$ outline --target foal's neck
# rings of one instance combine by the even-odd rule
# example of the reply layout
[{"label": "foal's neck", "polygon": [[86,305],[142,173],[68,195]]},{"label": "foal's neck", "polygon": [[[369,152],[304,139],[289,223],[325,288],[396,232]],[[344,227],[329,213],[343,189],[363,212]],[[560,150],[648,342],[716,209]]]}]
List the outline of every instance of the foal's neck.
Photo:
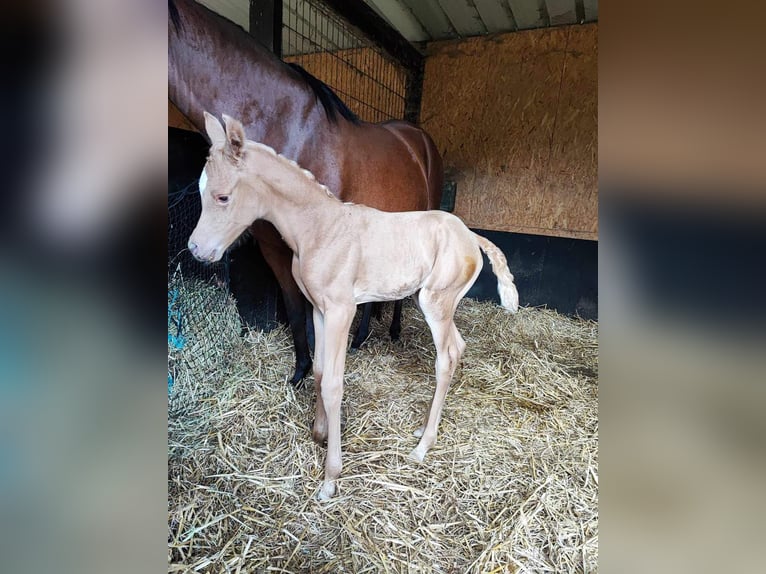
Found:
[{"label": "foal's neck", "polygon": [[265,196],[257,199],[266,212],[263,218],[274,225],[293,252],[298,253],[315,244],[323,229],[336,224],[345,205],[325,186],[319,183],[310,172],[301,168],[294,162],[262,146],[256,144],[250,147],[256,154],[250,165],[254,177],[260,178],[267,183],[271,190]]}]

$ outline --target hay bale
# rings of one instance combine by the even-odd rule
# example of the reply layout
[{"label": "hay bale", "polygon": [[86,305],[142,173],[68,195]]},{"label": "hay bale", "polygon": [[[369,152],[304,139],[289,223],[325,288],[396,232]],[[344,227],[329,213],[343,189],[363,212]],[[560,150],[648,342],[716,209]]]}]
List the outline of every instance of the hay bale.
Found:
[{"label": "hay bale", "polygon": [[439,438],[421,465],[406,457],[418,441],[411,433],[419,426],[433,392],[435,351],[428,328],[414,305],[405,304],[401,344],[391,343],[386,336],[387,318],[377,323],[367,347],[347,358],[342,437],[344,464],[337,497],[323,504],[314,499],[322,478],[325,449],[313,444],[309,431],[314,409],[313,380],[299,392],[287,385],[295,361],[289,331],[250,332],[222,379],[199,381],[193,407],[169,421],[169,571],[398,572],[513,572],[517,571],[588,572],[597,570],[598,421],[597,416],[597,323],[567,318],[547,310],[526,308],[511,316],[493,304],[464,300],[455,318],[468,347],[446,400]]}]

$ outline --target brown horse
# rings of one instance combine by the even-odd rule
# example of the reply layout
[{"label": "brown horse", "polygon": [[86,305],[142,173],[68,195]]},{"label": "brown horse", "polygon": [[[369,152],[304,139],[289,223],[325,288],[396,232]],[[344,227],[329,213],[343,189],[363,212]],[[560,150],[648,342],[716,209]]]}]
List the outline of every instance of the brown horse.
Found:
[{"label": "brown horse", "polygon": [[[281,154],[307,168],[341,200],[370,206],[390,212],[434,209],[439,206],[443,180],[442,161],[435,144],[425,132],[407,122],[395,121],[373,124],[358,120],[329,88],[300,69],[285,64],[239,27],[192,0],[169,0],[168,90],[170,99],[190,120],[201,133],[205,134],[204,109],[219,116],[225,112],[242,120],[248,138],[265,143]],[[296,367],[291,382],[296,385],[309,371],[311,363],[306,335],[306,302],[291,273],[292,252],[272,225],[265,221],[257,221],[249,228],[281,287],[296,350]],[[364,339],[365,333],[357,333],[355,344]],[[398,325],[392,325],[392,336],[396,336]]]}]

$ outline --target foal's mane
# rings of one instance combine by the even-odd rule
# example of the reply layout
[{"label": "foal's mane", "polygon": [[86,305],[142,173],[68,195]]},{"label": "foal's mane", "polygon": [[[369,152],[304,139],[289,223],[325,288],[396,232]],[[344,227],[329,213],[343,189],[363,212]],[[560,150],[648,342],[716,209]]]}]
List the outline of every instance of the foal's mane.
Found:
[{"label": "foal's mane", "polygon": [[289,170],[301,173],[303,177],[313,185],[318,187],[322,190],[330,197],[340,202],[341,200],[331,192],[329,188],[325,185],[320,183],[312,172],[302,167],[296,162],[276,152],[272,147],[260,142],[248,141],[248,145],[260,150],[273,157]]}]

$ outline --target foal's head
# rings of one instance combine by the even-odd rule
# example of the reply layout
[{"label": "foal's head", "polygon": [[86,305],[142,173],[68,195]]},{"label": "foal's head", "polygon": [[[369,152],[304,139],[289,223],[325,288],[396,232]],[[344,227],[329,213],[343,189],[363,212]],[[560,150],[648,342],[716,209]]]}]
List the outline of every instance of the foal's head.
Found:
[{"label": "foal's head", "polygon": [[255,220],[264,217],[263,198],[266,184],[261,178],[247,169],[248,144],[242,123],[224,114],[225,130],[217,118],[205,112],[206,131],[211,142],[210,152],[199,182],[202,210],[198,224],[190,236],[188,246],[192,254],[199,260],[214,262],[220,260],[226,250]]}]

